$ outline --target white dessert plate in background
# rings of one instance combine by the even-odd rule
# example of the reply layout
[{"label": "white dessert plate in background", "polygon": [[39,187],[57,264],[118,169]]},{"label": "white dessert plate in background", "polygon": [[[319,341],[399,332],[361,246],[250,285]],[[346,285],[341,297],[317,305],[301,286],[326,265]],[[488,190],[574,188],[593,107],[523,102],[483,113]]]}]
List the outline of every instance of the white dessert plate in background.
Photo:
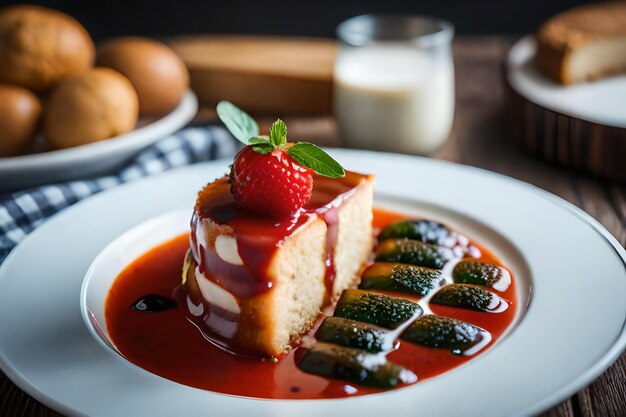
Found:
[{"label": "white dessert plate in background", "polygon": [[512,88],[525,98],[545,108],[562,114],[602,125],[621,128],[626,128],[626,75],[620,75],[590,82],[564,86],[546,77],[536,69],[534,62],[537,46],[533,36],[526,36],[517,42],[509,52],[506,62],[506,75]]},{"label": "white dessert plate in background", "polygon": [[105,140],[71,148],[18,156],[0,158],[0,191],[14,190],[40,184],[89,177],[110,172],[119,167],[130,158],[146,147],[184,127],[196,114],[198,105],[196,95],[190,90],[185,94],[176,108],[166,115],[159,118],[141,118],[133,131]]},{"label": "white dessert plate in background", "polygon": [[[41,402],[66,414],[99,416],[122,415],[319,416],[338,415],[380,416],[381,412],[403,415],[453,416],[457,415],[512,416],[535,414],[566,398],[599,376],[620,354],[626,344],[626,304],[622,301],[626,288],[625,250],[595,220],[557,197],[516,180],[470,167],[415,157],[359,151],[330,150],[347,169],[377,174],[376,204],[440,219],[488,246],[513,269],[520,289],[533,287],[529,305],[514,329],[493,348],[457,369],[409,387],[379,394],[332,400],[253,400],[195,389],[158,377],[128,362],[93,336],[81,318],[80,298],[81,284],[90,264],[113,240],[119,249],[124,234],[139,225],[125,244],[132,246],[131,237],[142,237],[142,228],[155,242],[180,232],[185,209],[190,213],[199,187],[226,172],[229,161],[218,161],[181,169],[125,185],[83,201],[54,217],[26,238],[9,256],[0,269],[0,368],[21,388]],[[132,252],[117,264],[132,261]],[[140,253],[146,244],[143,240],[136,243]]]}]

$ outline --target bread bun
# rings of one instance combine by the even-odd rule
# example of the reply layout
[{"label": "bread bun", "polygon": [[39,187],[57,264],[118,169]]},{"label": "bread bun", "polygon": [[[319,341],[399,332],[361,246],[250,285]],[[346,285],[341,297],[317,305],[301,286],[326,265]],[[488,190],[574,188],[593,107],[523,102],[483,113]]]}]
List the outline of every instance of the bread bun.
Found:
[{"label": "bread bun", "polygon": [[42,110],[41,104],[39,100],[33,93],[26,89],[20,87],[8,85],[0,85],[0,157],[11,156],[16,154],[30,144],[36,133],[39,123]]},{"label": "bread bun", "polygon": [[97,65],[113,68],[127,77],[136,89],[139,99],[140,112],[143,114],[158,115],[167,113],[174,109],[181,99],[189,85],[189,77],[187,69],[181,59],[167,46],[159,42],[142,38],[131,37],[117,39],[107,42],[98,48],[97,59]]},{"label": "bread bun", "polygon": [[94,45],[86,30],[73,18],[63,13],[42,7],[27,5],[19,5],[6,8],[0,11],[0,81],[25,87],[37,92],[45,92],[65,78],[82,73],[92,66],[94,57]]},{"label": "bread bun", "polygon": [[109,68],[94,68],[81,75],[65,80],[53,91],[44,114],[44,131],[46,138],[54,148],[67,148],[97,141],[128,132],[135,127],[138,117],[138,100],[136,92],[128,79],[119,73]]}]

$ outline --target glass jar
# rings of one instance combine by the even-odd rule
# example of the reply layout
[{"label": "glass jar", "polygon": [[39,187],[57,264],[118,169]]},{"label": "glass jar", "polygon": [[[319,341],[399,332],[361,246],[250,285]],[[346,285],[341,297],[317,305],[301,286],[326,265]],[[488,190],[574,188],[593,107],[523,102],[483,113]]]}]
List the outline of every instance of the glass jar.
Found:
[{"label": "glass jar", "polygon": [[453,26],[448,22],[439,19],[417,16],[363,15],[343,21],[336,30],[341,43],[334,70],[334,111],[341,137],[348,146],[385,151],[427,155],[439,148],[448,138],[454,117],[454,70],[452,52]]}]

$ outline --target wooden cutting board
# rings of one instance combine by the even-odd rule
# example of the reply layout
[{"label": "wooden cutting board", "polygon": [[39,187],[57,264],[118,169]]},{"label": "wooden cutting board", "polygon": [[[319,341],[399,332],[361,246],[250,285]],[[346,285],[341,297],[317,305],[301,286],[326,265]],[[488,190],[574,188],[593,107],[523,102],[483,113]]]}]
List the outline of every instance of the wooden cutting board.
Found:
[{"label": "wooden cutting board", "polygon": [[336,41],[329,39],[244,36],[195,36],[170,39],[169,44],[178,53],[189,68],[192,88],[203,105],[214,106],[219,100],[226,99],[254,114],[291,115],[330,114],[332,106],[332,87],[333,67],[337,49]]}]

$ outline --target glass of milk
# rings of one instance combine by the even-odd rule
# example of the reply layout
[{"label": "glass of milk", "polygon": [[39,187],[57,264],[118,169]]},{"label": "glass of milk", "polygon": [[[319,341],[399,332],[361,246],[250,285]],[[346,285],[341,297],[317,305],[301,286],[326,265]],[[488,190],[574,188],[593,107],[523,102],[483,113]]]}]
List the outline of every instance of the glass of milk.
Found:
[{"label": "glass of milk", "polygon": [[345,21],[338,26],[337,33],[341,43],[334,70],[334,110],[340,134],[348,146],[377,150],[426,155],[432,153],[445,142],[449,135],[454,115],[454,73],[452,53],[453,26],[449,22],[429,17],[381,15],[362,15]]}]

